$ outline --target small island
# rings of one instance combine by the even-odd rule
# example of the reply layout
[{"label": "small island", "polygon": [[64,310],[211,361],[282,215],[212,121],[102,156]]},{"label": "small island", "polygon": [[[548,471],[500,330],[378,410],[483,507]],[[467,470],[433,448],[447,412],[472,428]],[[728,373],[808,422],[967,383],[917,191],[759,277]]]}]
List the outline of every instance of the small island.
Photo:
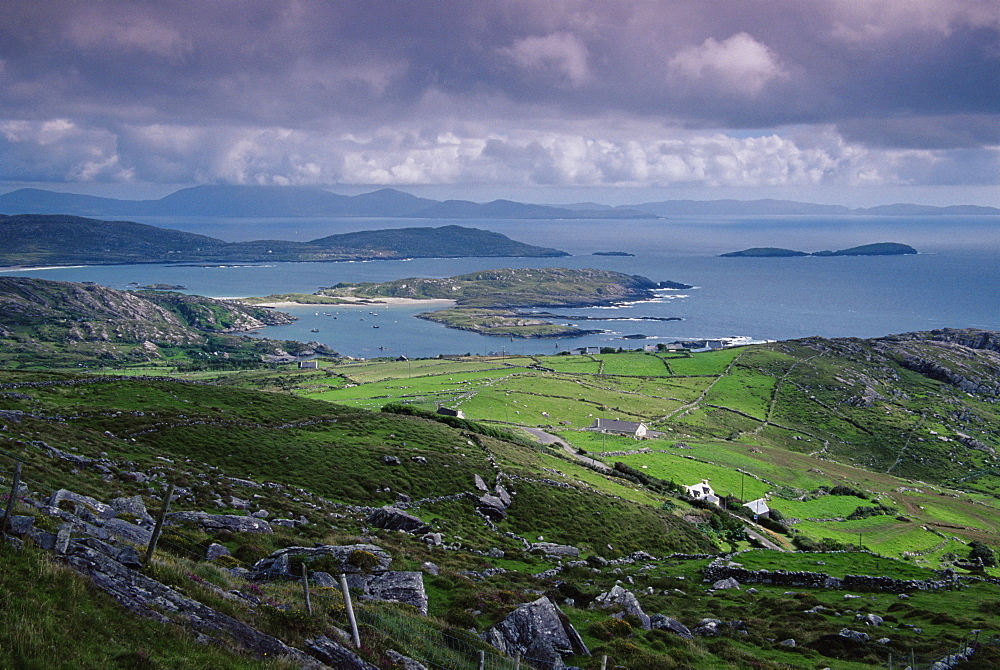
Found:
[{"label": "small island", "polygon": [[756,247],[734,252],[724,253],[719,256],[724,257],[755,257],[759,258],[780,257],[795,257],[810,256],[819,257],[842,256],[875,256],[908,255],[918,254],[917,250],[906,244],[883,242],[858,246],[836,251],[820,251],[812,253],[775,247]]},{"label": "small island", "polygon": [[628,252],[620,251],[595,251],[590,255],[599,256],[629,257],[633,257],[636,255]]},{"label": "small island", "polygon": [[293,294],[243,300],[252,304],[271,301],[276,297],[314,305],[317,300],[371,301],[384,300],[450,300],[454,307],[418,314],[417,318],[436,322],[450,328],[470,331],[485,335],[521,338],[564,338],[604,332],[554,323],[546,319],[557,315],[523,313],[521,309],[556,307],[567,308],[605,306],[655,299],[659,289],[691,289],[691,285],[670,281],[656,282],[645,277],[598,269],[530,268],[512,269],[508,268],[476,272],[447,278],[409,278],[380,283],[342,283],[318,291],[312,296]]}]

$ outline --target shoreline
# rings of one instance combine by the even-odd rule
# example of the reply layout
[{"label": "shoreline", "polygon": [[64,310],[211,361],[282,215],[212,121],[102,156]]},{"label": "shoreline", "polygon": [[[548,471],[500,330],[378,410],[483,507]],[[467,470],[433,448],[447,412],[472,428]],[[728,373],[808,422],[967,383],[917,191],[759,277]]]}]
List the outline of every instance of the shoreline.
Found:
[{"label": "shoreline", "polygon": [[[281,309],[292,307],[306,307],[326,310],[355,307],[370,307],[375,306],[386,307],[409,306],[454,306],[457,301],[446,299],[418,299],[390,297],[371,299],[343,297],[343,302],[337,303],[312,303],[281,301],[277,302],[259,303],[254,306]],[[244,301],[248,296],[242,297],[220,297],[215,299],[231,301]]]}]

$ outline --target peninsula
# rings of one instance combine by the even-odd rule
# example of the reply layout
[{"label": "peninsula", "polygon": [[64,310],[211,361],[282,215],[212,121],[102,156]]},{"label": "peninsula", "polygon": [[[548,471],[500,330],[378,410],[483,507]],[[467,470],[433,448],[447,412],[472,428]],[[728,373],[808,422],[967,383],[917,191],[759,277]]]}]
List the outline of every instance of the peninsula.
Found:
[{"label": "peninsula", "polygon": [[410,278],[381,283],[344,283],[319,291],[318,295],[334,298],[376,299],[380,298],[447,299],[456,302],[452,308],[418,314],[418,318],[434,321],[449,327],[495,336],[526,338],[551,337],[571,337],[600,332],[545,321],[541,316],[516,311],[525,308],[550,307],[573,308],[611,305],[653,299],[657,289],[688,289],[690,285],[674,282],[655,282],[645,277],[598,269],[527,268],[489,270],[446,278]]},{"label": "peninsula", "polygon": [[373,230],[331,235],[306,242],[264,240],[229,242],[206,236],[127,221],[107,221],[64,215],[0,215],[0,236],[4,241],[0,254],[0,266],[92,264],[96,265],[154,263],[230,263],[290,261],[335,261],[418,258],[489,257],[560,257],[570,255],[563,251],[526,244],[492,231],[454,225]]},{"label": "peninsula", "polygon": [[885,242],[858,246],[836,251],[821,251],[809,253],[801,251],[772,247],[756,247],[738,251],[721,254],[720,257],[793,257],[812,256],[819,257],[842,256],[874,256],[907,255],[918,254],[917,250],[905,244]]}]

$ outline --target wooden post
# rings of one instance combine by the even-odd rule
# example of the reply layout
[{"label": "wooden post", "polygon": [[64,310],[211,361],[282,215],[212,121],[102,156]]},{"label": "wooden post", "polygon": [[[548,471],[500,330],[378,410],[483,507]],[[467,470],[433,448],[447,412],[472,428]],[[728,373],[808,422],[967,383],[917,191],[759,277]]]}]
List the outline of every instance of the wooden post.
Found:
[{"label": "wooden post", "polygon": [[478,670],[485,670],[485,650],[478,650]]},{"label": "wooden post", "polygon": [[174,484],[169,484],[162,507],[156,521],[154,528],[143,562],[143,567],[147,566],[153,554],[160,535],[165,518],[169,508],[174,489]]},{"label": "wooden post", "polygon": [[347,578],[345,573],[341,573],[339,578],[346,609],[351,629],[352,638],[355,648],[360,649],[361,643],[355,616],[348,587]]},{"label": "wooden post", "polygon": [[606,670],[607,666],[607,655],[602,655],[601,666],[601,670]]},{"label": "wooden post", "polygon": [[310,616],[313,614],[313,609],[311,603],[308,580],[308,572],[304,560],[302,563],[302,579],[305,603],[307,611]]},{"label": "wooden post", "polygon": [[6,532],[9,530],[10,518],[14,509],[18,491],[20,484],[21,468],[22,464],[18,461],[15,465],[12,484],[4,514],[3,522],[0,526],[0,530]]},{"label": "wooden post", "polygon": [[521,655],[519,651],[515,656],[515,666],[514,670],[520,670],[521,660]]}]

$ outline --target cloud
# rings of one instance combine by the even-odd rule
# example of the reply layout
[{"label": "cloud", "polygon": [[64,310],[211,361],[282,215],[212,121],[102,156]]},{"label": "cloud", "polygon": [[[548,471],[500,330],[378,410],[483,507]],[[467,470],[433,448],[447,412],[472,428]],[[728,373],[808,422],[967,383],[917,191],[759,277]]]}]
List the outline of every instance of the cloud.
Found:
[{"label": "cloud", "polygon": [[558,3],[532,0],[394,2],[219,0],[205,3],[50,0],[46,3],[12,0],[0,27],[0,119],[5,128],[0,165],[5,174],[66,179],[339,183],[384,183],[707,184],[823,183],[863,178],[881,183],[966,179],[996,161],[1000,59],[1000,12],[987,0],[910,0],[738,3],[727,0],[567,0]]},{"label": "cloud", "polygon": [[508,58],[531,75],[538,75],[575,86],[583,85],[588,80],[587,51],[583,43],[574,35],[564,32],[540,36],[530,36],[519,40],[512,46],[498,50],[502,55]]},{"label": "cloud", "polygon": [[690,85],[709,87],[723,93],[733,93],[751,96],[758,94],[772,80],[786,76],[772,51],[745,32],[740,32],[720,42],[710,37],[697,47],[683,49],[670,59],[667,66],[671,78]]}]

